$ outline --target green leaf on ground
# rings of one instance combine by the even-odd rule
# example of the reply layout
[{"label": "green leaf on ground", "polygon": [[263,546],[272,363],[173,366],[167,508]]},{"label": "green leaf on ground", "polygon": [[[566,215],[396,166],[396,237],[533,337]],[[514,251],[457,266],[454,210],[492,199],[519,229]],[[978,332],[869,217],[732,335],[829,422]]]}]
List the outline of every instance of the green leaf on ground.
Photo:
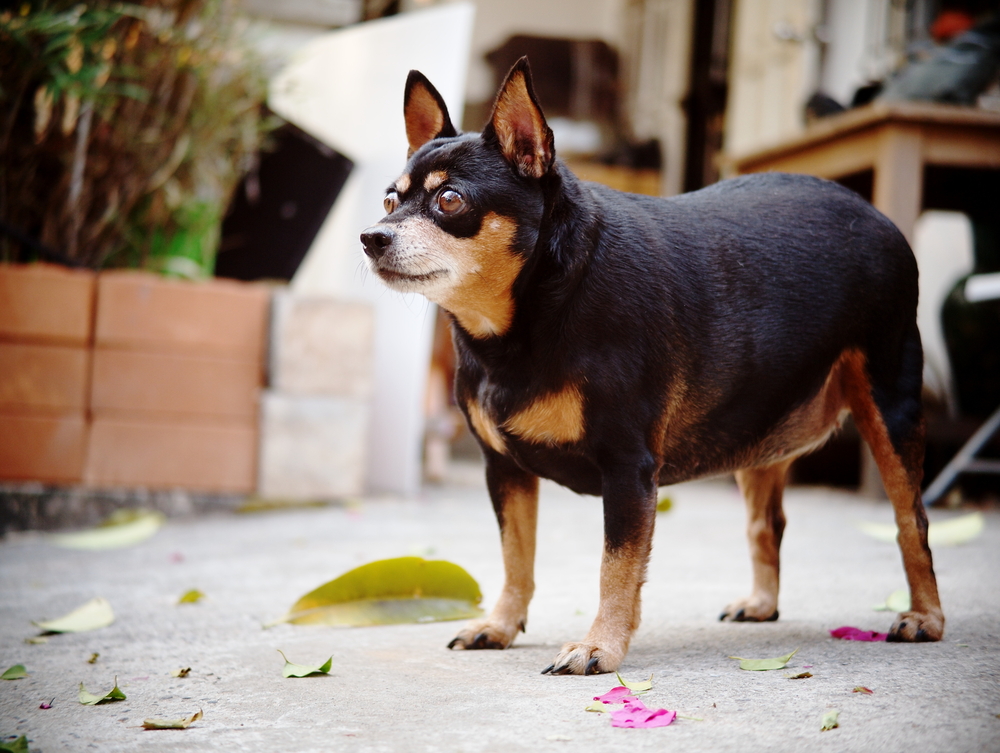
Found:
[{"label": "green leaf on ground", "polygon": [[148,510],[117,510],[97,527],[77,532],[51,535],[47,538],[51,543],[59,547],[84,550],[103,550],[121,548],[135,545],[151,537],[159,528],[166,518],[161,512]]},{"label": "green leaf on ground", "polygon": [[95,652],[94,653],[93,652],[89,658],[88,657],[87,663],[92,664],[96,664],[97,661],[100,655],[99,653]]},{"label": "green leaf on ground", "polygon": [[418,557],[403,557],[372,562],[354,569],[310,592],[298,600],[284,617],[264,627],[284,622],[341,626],[365,626],[386,624],[419,623],[472,618],[483,614],[478,605],[482,598],[478,584],[464,569],[452,563],[440,560],[428,561]]},{"label": "green leaf on ground", "polygon": [[794,680],[801,679],[807,679],[813,677],[812,673],[807,671],[792,675],[785,675],[786,678]]},{"label": "green leaf on ground", "polygon": [[0,751],[3,751],[7,753],[30,753],[26,736],[22,735],[15,739],[0,741]]},{"label": "green leaf on ground", "polygon": [[667,494],[661,494],[658,499],[656,510],[659,513],[665,513],[671,511],[673,504],[673,499]]},{"label": "green leaf on ground", "polygon": [[799,649],[796,649],[785,656],[765,659],[747,659],[742,657],[730,656],[729,659],[736,659],[740,661],[740,669],[752,671],[763,671],[781,669],[785,667],[792,657],[796,654]]},{"label": "green leaf on ground", "polygon": [[911,606],[909,589],[900,589],[895,591],[887,597],[884,603],[873,607],[874,611],[906,612],[910,610]]},{"label": "green leaf on ground", "polygon": [[191,671],[190,667],[185,668],[179,668],[171,671],[171,676],[178,678],[187,678]]},{"label": "green leaf on ground", "polygon": [[313,667],[290,662],[279,648],[278,651],[285,660],[285,665],[283,668],[282,673],[285,678],[289,678],[293,677],[297,678],[306,677],[313,674],[328,674],[332,666],[332,656],[322,665]]},{"label": "green leaf on ground", "polygon": [[0,679],[7,680],[15,680],[24,678],[28,676],[25,666],[22,664],[15,664],[10,667],[0,675]]},{"label": "green leaf on ground", "polygon": [[839,727],[839,710],[833,709],[824,713],[821,720],[821,731],[827,731]]},{"label": "green leaf on ground", "polygon": [[178,604],[192,603],[196,603],[205,597],[204,593],[197,589],[191,589],[184,593],[178,600]]},{"label": "green leaf on ground", "polygon": [[25,638],[24,642],[28,644],[37,645],[44,644],[49,642],[49,637],[42,635],[38,635],[40,636],[36,636]]},{"label": "green leaf on ground", "polygon": [[652,687],[652,680],[653,676],[652,673],[647,680],[630,682],[625,680],[620,674],[616,672],[616,676],[621,686],[627,687],[633,692],[638,694],[648,692]]},{"label": "green leaf on ground", "polygon": [[78,697],[80,703],[84,705],[96,705],[100,703],[127,699],[125,695],[119,688],[117,682],[117,677],[115,677],[115,683],[112,690],[103,695],[96,695],[91,693],[86,690],[83,683],[80,683]]},{"label": "green leaf on ground", "polygon": [[190,717],[179,719],[166,719],[152,718],[144,720],[142,725],[144,729],[151,730],[178,729],[185,729],[203,717],[203,712],[200,710]]},{"label": "green leaf on ground", "polygon": [[54,620],[46,621],[32,621],[36,626],[49,633],[70,633],[91,631],[110,625],[114,620],[114,614],[108,601],[100,596],[91,600],[67,614]]},{"label": "green leaf on ground", "polygon": [[[984,518],[981,512],[975,512],[970,514],[944,521],[930,523],[928,529],[928,542],[931,547],[940,546],[951,546],[966,543],[980,535],[985,525]],[[883,523],[862,522],[857,525],[864,533],[878,540],[888,542],[895,542],[898,530],[895,524]]]},{"label": "green leaf on ground", "polygon": [[608,711],[607,704],[605,704],[601,701],[593,701],[585,707],[585,711],[592,712],[597,712],[604,713]]}]

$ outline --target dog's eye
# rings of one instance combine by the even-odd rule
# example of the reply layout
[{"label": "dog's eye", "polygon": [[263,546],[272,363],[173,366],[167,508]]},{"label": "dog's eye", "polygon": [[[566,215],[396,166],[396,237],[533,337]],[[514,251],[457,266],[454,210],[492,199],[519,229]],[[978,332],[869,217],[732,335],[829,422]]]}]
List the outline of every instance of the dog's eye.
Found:
[{"label": "dog's eye", "polygon": [[396,192],[389,192],[384,199],[384,208],[387,214],[391,214],[399,205],[399,199]]},{"label": "dog's eye", "polygon": [[463,197],[455,191],[451,190],[445,190],[439,196],[437,201],[438,207],[443,214],[450,215],[455,214],[463,210],[466,206]]}]

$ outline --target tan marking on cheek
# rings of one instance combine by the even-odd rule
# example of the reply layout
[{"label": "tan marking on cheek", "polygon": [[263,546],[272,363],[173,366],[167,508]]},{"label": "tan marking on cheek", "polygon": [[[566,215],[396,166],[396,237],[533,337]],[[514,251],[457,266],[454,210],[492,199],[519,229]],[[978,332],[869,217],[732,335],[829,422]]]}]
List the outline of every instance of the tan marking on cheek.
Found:
[{"label": "tan marking on cheek", "polygon": [[504,428],[526,440],[552,445],[569,443],[579,440],[584,435],[584,420],[583,397],[577,385],[569,385],[559,392],[546,395],[536,400],[523,410],[514,415],[504,423]]},{"label": "tan marking on cheek", "polygon": [[470,421],[477,435],[490,447],[498,453],[504,454],[506,450],[505,442],[496,425],[477,401],[470,401],[467,406]]},{"label": "tan marking on cheek", "polygon": [[435,190],[446,182],[448,178],[448,173],[444,171],[434,171],[426,175],[423,186],[425,191],[430,192]]},{"label": "tan marking on cheek", "polygon": [[409,174],[403,174],[395,183],[395,188],[398,194],[405,194],[409,190],[411,183],[411,178]]}]

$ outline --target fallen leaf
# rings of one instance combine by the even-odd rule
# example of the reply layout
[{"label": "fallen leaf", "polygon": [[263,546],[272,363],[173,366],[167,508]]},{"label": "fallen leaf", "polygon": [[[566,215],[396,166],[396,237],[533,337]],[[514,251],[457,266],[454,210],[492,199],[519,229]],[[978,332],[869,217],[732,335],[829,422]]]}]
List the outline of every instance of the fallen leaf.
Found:
[{"label": "fallen leaf", "polygon": [[282,623],[352,626],[430,622],[471,618],[483,614],[478,605],[482,597],[478,584],[464,569],[452,563],[440,560],[428,561],[418,557],[402,557],[368,563],[352,570],[308,593],[293,605],[286,616],[264,627]]},{"label": "fallen leaf", "polygon": [[796,654],[799,649],[797,649],[784,656],[775,658],[761,659],[750,659],[734,656],[728,657],[731,659],[736,659],[740,661],[740,669],[752,671],[763,671],[781,669],[785,667],[792,657]]},{"label": "fallen leaf", "polygon": [[616,676],[621,686],[623,686],[629,689],[635,693],[644,693],[648,691],[652,688],[652,673],[648,679],[643,681],[629,682],[623,679],[620,674],[616,672]]},{"label": "fallen leaf", "polygon": [[628,685],[623,684],[613,688],[602,695],[593,697],[593,700],[606,704],[616,703],[620,703],[633,697],[633,693],[643,691],[633,691]]},{"label": "fallen leaf", "polygon": [[[949,546],[963,544],[979,536],[984,528],[984,518],[981,512],[975,512],[970,514],[944,521],[930,523],[928,529],[928,542],[931,547],[938,546]],[[898,532],[897,527],[893,524],[862,522],[857,525],[864,533],[878,540],[886,542],[895,542]]]},{"label": "fallen leaf", "polygon": [[827,731],[839,727],[838,717],[839,719],[839,711],[834,709],[824,713],[821,722],[821,731]]},{"label": "fallen leaf", "polygon": [[126,696],[119,688],[117,682],[117,677],[115,677],[115,681],[113,689],[104,695],[96,695],[91,693],[86,690],[82,681],[79,686],[78,698],[80,703],[84,705],[96,705],[106,701],[110,702],[120,700],[125,700]]},{"label": "fallen leaf", "polygon": [[51,543],[59,547],[84,550],[103,550],[121,548],[135,545],[151,537],[159,528],[166,518],[161,512],[148,510],[118,510],[97,527],[77,532],[51,535],[47,538]]},{"label": "fallen leaf", "polygon": [[142,726],[148,730],[177,729],[185,729],[203,717],[203,712],[200,710],[188,718],[176,719],[166,719],[152,718],[144,720]]},{"label": "fallen leaf", "polygon": [[657,502],[656,511],[659,513],[664,513],[668,512],[672,509],[673,503],[672,498],[666,494],[661,494]]},{"label": "fallen leaf", "polygon": [[586,706],[585,710],[589,712],[598,712],[605,713],[609,709],[605,708],[606,704],[600,701],[595,700]]},{"label": "fallen leaf", "polygon": [[114,621],[114,614],[108,601],[99,597],[93,599],[67,614],[54,620],[46,621],[32,621],[36,626],[49,633],[66,633],[85,632],[108,626]]},{"label": "fallen leaf", "polygon": [[639,699],[632,702],[625,703],[624,708],[610,712],[611,726],[623,728],[651,728],[668,726],[674,721],[677,715],[675,711],[669,711],[665,709],[651,709],[647,707]]},{"label": "fallen leaf", "polygon": [[186,668],[179,668],[171,671],[171,676],[178,678],[187,678],[191,671],[191,667]]},{"label": "fallen leaf", "polygon": [[296,677],[297,678],[305,677],[314,674],[327,674],[332,666],[332,655],[326,662],[320,666],[312,667],[293,663],[289,661],[282,651],[279,648],[278,651],[286,661],[285,665],[282,671],[283,676],[286,678]]},{"label": "fallen leaf", "polygon": [[92,664],[96,664],[97,661],[100,655],[96,652],[93,652],[87,661],[87,663]]},{"label": "fallen leaf", "polygon": [[807,671],[798,674],[792,675],[786,675],[786,678],[794,680],[799,679],[805,679],[813,677],[811,673]]},{"label": "fallen leaf", "polygon": [[196,603],[205,597],[205,594],[199,590],[195,589],[191,589],[184,593],[178,600],[178,604],[192,603]]},{"label": "fallen leaf", "polygon": [[28,676],[25,666],[22,664],[17,664],[11,666],[0,675],[0,679],[7,680],[15,680],[24,678]]},{"label": "fallen leaf", "polygon": [[874,693],[874,691],[864,686],[858,686],[853,689],[852,693],[859,693],[867,695],[870,695]]},{"label": "fallen leaf", "polygon": [[843,626],[829,631],[832,637],[840,639],[857,641],[870,642],[886,641],[888,633],[879,633],[875,631],[865,631],[858,628],[847,626]]},{"label": "fallen leaf", "polygon": [[37,645],[38,644],[44,644],[49,642],[49,637],[42,635],[25,638],[24,643]]},{"label": "fallen leaf", "polygon": [[4,751],[7,753],[29,753],[29,750],[26,736],[22,735],[16,738],[5,741],[0,741],[0,751]]},{"label": "fallen leaf", "polygon": [[910,595],[908,589],[900,589],[895,591],[887,597],[884,603],[873,607],[874,611],[906,612],[910,610],[911,606]]}]

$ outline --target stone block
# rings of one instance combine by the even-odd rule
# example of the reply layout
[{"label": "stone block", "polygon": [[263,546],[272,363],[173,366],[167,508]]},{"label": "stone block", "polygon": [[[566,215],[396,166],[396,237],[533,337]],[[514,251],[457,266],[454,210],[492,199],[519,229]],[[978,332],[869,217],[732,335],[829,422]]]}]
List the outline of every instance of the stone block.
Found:
[{"label": "stone block", "polygon": [[265,391],[262,405],[260,470],[258,491],[263,497],[289,499],[327,499],[362,493],[365,473],[365,450],[369,417],[369,406],[364,400],[323,396],[293,396]]},{"label": "stone block", "polygon": [[368,398],[372,391],[372,352],[374,337],[374,319],[372,307],[365,303],[340,301],[332,298],[300,296],[285,291],[275,294],[271,355],[271,386],[281,393],[300,396],[317,395]]},{"label": "stone block", "polygon": [[9,480],[39,481],[45,483],[80,483],[86,451],[87,428],[83,413],[73,415],[53,416],[0,413],[0,479]]},{"label": "stone block", "polygon": [[0,342],[0,409],[16,413],[41,411],[51,413],[79,412],[81,418],[86,405],[89,364],[89,350],[83,347]]},{"label": "stone block", "polygon": [[84,345],[90,340],[95,283],[94,273],[82,270],[71,270],[55,265],[38,263],[34,264],[0,264],[0,339]]}]

